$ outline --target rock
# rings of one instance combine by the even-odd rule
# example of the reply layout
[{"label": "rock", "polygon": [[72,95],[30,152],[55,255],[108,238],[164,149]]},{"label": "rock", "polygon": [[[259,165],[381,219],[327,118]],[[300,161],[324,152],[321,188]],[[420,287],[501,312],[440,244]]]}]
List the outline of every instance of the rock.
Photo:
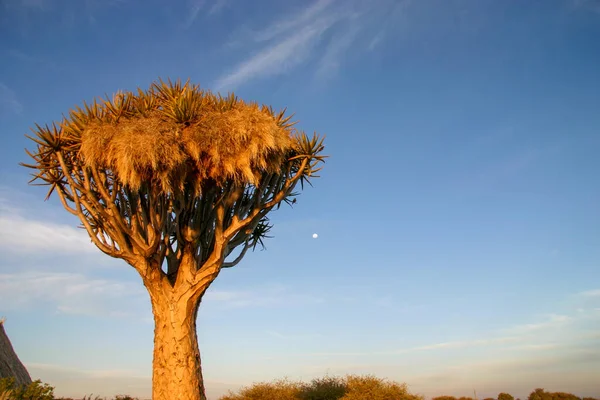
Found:
[{"label": "rock", "polygon": [[30,376],[24,365],[22,364],[14,350],[4,328],[4,321],[3,318],[0,322],[0,378],[14,377],[16,385],[29,385],[32,381]]}]

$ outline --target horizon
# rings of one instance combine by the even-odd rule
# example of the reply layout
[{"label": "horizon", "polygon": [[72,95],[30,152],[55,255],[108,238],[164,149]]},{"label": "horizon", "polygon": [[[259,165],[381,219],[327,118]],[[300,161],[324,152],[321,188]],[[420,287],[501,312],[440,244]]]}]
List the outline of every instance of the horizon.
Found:
[{"label": "horizon", "polygon": [[411,392],[431,397],[442,395],[492,397],[503,391],[523,400],[536,388],[600,398],[600,385],[593,371],[600,371],[600,187],[596,184],[600,163],[600,3],[594,0],[552,0],[528,3],[487,0],[362,1],[358,0],[261,1],[259,6],[233,0],[187,0],[169,4],[120,0],[59,3],[42,0],[15,0],[0,3],[0,123],[5,142],[0,155],[0,316],[7,316],[7,334],[30,375],[54,386],[58,396],[127,394],[149,399],[154,325],[148,296],[134,269],[101,253],[54,195],[45,202],[46,188],[27,185],[30,171],[17,164],[30,161],[22,149],[34,147],[26,136],[32,127],[60,120],[71,108],[121,90],[147,89],[156,79],[188,80],[222,95],[232,91],[243,100],[267,104],[294,114],[300,129],[325,135],[326,161],[320,177],[302,191],[296,204],[269,213],[274,226],[264,251],[249,252],[238,266],[223,270],[203,298],[198,317],[198,335],[204,379],[209,399],[251,383],[285,378],[308,381],[324,375],[369,374],[407,384]]}]

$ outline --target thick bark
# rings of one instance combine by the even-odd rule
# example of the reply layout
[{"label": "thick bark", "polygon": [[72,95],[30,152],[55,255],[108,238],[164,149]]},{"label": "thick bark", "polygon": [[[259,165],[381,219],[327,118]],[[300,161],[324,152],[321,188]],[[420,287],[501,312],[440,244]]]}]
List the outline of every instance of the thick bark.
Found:
[{"label": "thick bark", "polygon": [[206,400],[196,331],[196,320],[200,299],[185,295],[181,296],[160,296],[164,298],[153,298],[152,304],[155,323],[152,389],[152,400]]}]

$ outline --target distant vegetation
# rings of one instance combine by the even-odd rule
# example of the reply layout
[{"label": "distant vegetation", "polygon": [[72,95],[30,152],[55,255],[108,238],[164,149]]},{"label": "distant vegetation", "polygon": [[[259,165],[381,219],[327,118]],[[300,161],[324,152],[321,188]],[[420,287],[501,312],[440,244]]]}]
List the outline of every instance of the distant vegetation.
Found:
[{"label": "distant vegetation", "polygon": [[220,400],[339,400],[361,400],[365,399],[376,400],[424,400],[423,396],[415,395],[409,393],[406,385],[393,382],[372,376],[360,376],[350,375],[343,378],[329,377],[315,379],[308,383],[281,380],[273,383],[257,383],[242,389],[237,393],[231,392],[227,395],[221,397]]},{"label": "distant vegetation", "polygon": [[[284,379],[271,382],[257,383],[220,397],[219,400],[425,400],[424,396],[410,393],[406,385],[368,375],[366,376],[349,375],[344,377],[326,377],[314,379],[309,383]],[[68,398],[54,396],[54,387],[37,380],[26,386],[16,386],[13,378],[2,378],[0,382],[0,400],[75,400]],[[600,400],[592,397],[579,397],[571,393],[557,392],[548,392],[543,389],[539,388],[532,391],[526,400]],[[430,400],[478,400],[471,397],[437,396]],[[507,393],[499,393],[496,398],[485,398],[482,400],[520,400]],[[133,397],[125,395],[117,395],[111,400],[140,400]],[[107,400],[98,396],[94,397],[87,395],[80,400]]]}]

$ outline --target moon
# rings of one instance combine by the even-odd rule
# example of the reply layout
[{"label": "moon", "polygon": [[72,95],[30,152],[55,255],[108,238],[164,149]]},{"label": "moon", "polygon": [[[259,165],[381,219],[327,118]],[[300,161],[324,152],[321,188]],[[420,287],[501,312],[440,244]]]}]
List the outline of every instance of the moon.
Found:
[{"label": "moon", "polygon": [[318,238],[318,234],[317,233],[313,233],[312,236],[313,239],[317,239]]}]

